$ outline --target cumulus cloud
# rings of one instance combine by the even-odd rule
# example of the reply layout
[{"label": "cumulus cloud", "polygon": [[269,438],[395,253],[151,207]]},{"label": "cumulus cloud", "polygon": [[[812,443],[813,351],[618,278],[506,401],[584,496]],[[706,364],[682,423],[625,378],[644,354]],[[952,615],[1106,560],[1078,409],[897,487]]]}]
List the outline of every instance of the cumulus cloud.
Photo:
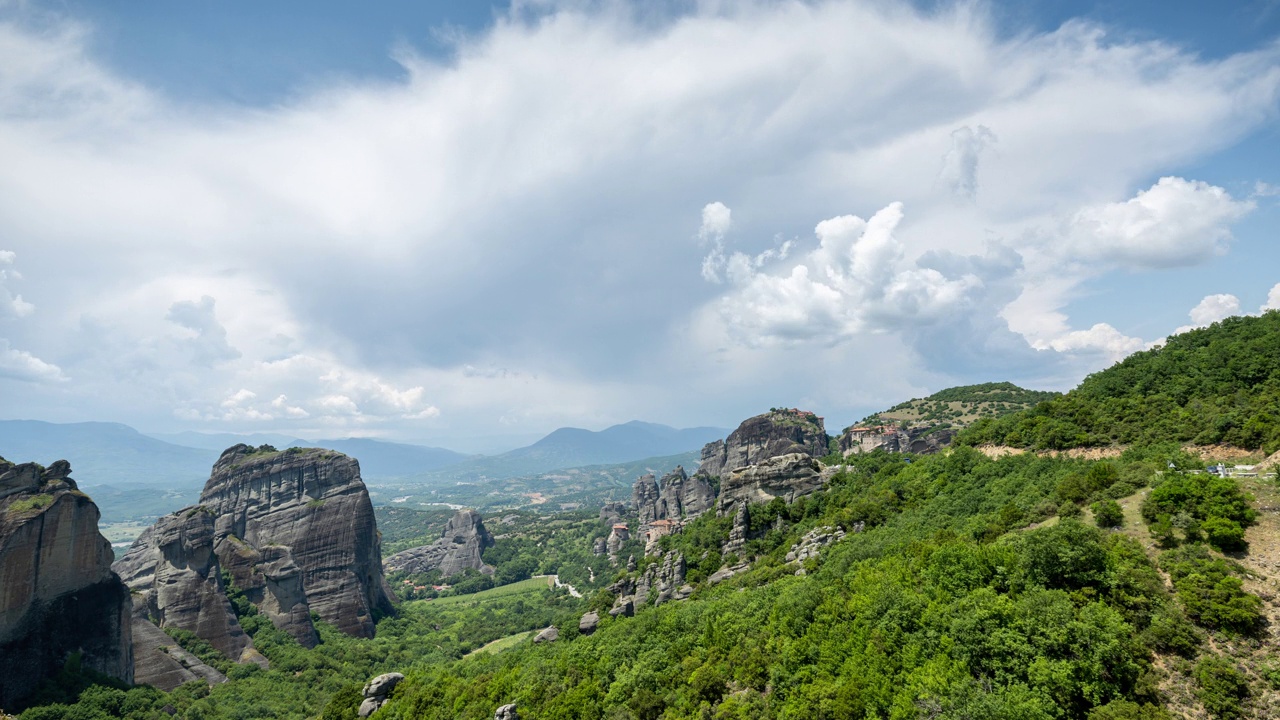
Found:
[{"label": "cumulus cloud", "polygon": [[1260,311],[1263,312],[1270,310],[1280,310],[1280,282],[1277,285],[1273,286],[1269,292],[1266,302],[1261,306]]},{"label": "cumulus cloud", "polygon": [[[1131,189],[1230,145],[1273,117],[1280,80],[1280,45],[1212,61],[1161,42],[1138,42],[1089,23],[1069,22],[1052,32],[1002,33],[978,5],[951,12],[918,12],[905,3],[779,3],[685,4],[686,11],[655,25],[623,2],[551,6],[533,20],[517,11],[458,41],[446,63],[403,53],[403,78],[316,83],[260,108],[168,97],[118,73],[94,55],[87,27],[72,20],[27,26],[12,13],[0,25],[0,238],[22,259],[24,312],[38,304],[42,322],[6,325],[7,336],[77,379],[59,395],[20,396],[6,387],[0,409],[60,403],[67,415],[228,424],[222,402],[244,388],[256,394],[234,407],[294,427],[486,430],[497,418],[516,419],[523,429],[649,417],[693,424],[733,421],[732,402],[769,406],[780,369],[920,367],[920,328],[954,346],[930,353],[937,359],[1009,350],[1009,335],[1083,348],[1062,309],[1084,281],[1109,268],[1148,269],[1202,261],[1230,245],[1230,225],[1249,205],[1193,180],[1162,181],[1130,202]],[[734,329],[736,347],[715,340],[701,353],[685,353],[687,335],[715,326]],[[874,360],[824,342],[878,332]],[[750,213],[711,203],[693,243],[687,202],[719,197]],[[745,239],[805,236],[818,218],[832,218],[813,241],[759,245]],[[0,288],[0,312],[12,317],[17,297]],[[911,209],[910,224],[892,219],[895,201]],[[683,387],[717,388],[694,404]],[[851,206],[872,221],[831,217]],[[509,369],[492,377],[465,367]],[[844,394],[833,385],[815,401]]]},{"label": "cumulus cloud", "polygon": [[982,286],[982,280],[969,272],[950,277],[931,267],[922,267],[908,257],[905,249],[894,233],[903,218],[903,204],[894,202],[866,220],[850,214],[825,220],[816,225],[817,247],[789,266],[764,268],[773,255],[752,257],[736,252],[728,259],[729,276],[735,288],[717,303],[718,312],[729,327],[748,345],[807,340],[840,341],[862,332],[878,332],[913,324],[930,323],[964,308],[972,291]]},{"label": "cumulus cloud", "polygon": [[0,320],[6,317],[13,318],[19,318],[27,316],[34,312],[35,307],[31,303],[24,301],[21,295],[13,293],[8,286],[11,281],[21,280],[22,276],[18,271],[10,268],[16,261],[16,252],[0,250]]},{"label": "cumulus cloud", "polygon": [[68,379],[58,366],[44,361],[28,352],[11,347],[8,340],[0,338],[0,377],[21,381],[38,383],[61,382]]},{"label": "cumulus cloud", "polygon": [[1223,188],[1178,177],[1163,177],[1153,186],[1125,202],[1104,204],[1083,208],[1073,216],[1067,252],[1086,261],[1101,261],[1131,268],[1167,268],[1197,264],[1224,252],[1231,239],[1231,225],[1255,208],[1253,201],[1235,201]]},{"label": "cumulus cloud", "polygon": [[187,342],[197,363],[212,364],[241,358],[241,352],[229,344],[225,327],[218,321],[215,312],[215,298],[205,295],[198,301],[183,301],[172,303],[165,318],[195,334]]},{"label": "cumulus cloud", "polygon": [[1081,352],[1100,354],[1113,361],[1144,348],[1147,344],[1141,339],[1125,335],[1107,323],[1099,323],[1086,330],[1069,331],[1041,345],[1060,352],[1076,353]]},{"label": "cumulus cloud", "polygon": [[731,210],[721,202],[712,202],[703,207],[702,214],[702,221],[697,237],[702,243],[711,245],[711,249],[702,261],[701,276],[709,282],[718,283],[722,281],[720,275],[724,268],[726,261],[724,250],[724,238],[731,225]]},{"label": "cumulus cloud", "polygon": [[977,175],[979,158],[982,152],[997,141],[996,135],[988,128],[979,124],[976,128],[966,126],[958,128],[951,133],[951,147],[943,158],[943,165],[938,177],[940,181],[956,199],[971,200],[976,196],[978,189]]},{"label": "cumulus cloud", "polygon": [[1231,316],[1239,314],[1240,302],[1236,296],[1229,294],[1213,294],[1205,297],[1194,307],[1188,312],[1191,324],[1178,327],[1171,334],[1180,334],[1196,328],[1202,328]]}]

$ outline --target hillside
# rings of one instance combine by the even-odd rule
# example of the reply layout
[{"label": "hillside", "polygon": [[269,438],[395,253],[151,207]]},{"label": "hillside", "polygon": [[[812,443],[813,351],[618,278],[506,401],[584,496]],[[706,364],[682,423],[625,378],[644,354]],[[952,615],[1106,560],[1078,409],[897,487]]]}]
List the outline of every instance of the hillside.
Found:
[{"label": "hillside", "polygon": [[1072,392],[1013,415],[975,423],[958,441],[971,444],[987,443],[1039,449],[1061,449],[1118,444],[1172,442],[1205,445],[1224,443],[1269,454],[1280,448],[1280,312],[1270,311],[1258,317],[1233,317],[1207,327],[1170,337],[1163,346],[1131,355],[1110,368],[1089,376]]},{"label": "hillside", "polygon": [[924,398],[912,399],[863,419],[859,424],[863,426],[906,423],[910,425],[943,425],[963,427],[983,418],[995,418],[1025,410],[1039,403],[1059,396],[1056,392],[1028,390],[1008,382],[997,382],[948,388]]},{"label": "hillside", "polygon": [[[1164,415],[1120,416],[1135,432],[1133,445],[1105,461],[1031,452],[992,458],[967,445],[926,456],[869,451],[821,467],[801,462],[794,477],[766,458],[738,479],[769,471],[769,488],[822,480],[794,494],[691,517],[646,546],[635,511],[582,508],[560,513],[553,501],[487,515],[484,522],[496,539],[483,555],[495,574],[395,575],[392,583],[404,593],[395,615],[379,619],[373,639],[349,638],[320,623],[321,645],[306,650],[258,615],[239,618],[271,668],[239,666],[180,636],[174,640],[232,678],[217,687],[184,686],[171,693],[120,686],[70,669],[43,689],[23,720],[174,717],[187,718],[282,717],[354,720],[364,682],[385,671],[406,676],[376,718],[487,720],[511,702],[525,718],[725,719],[766,718],[997,718],[1039,720],[1229,720],[1280,717],[1280,616],[1276,477],[1220,477],[1169,438]],[[1229,373],[1195,375],[1215,354],[1190,351],[1174,344],[1172,363],[1159,350],[1091,377],[1076,390],[1005,418],[978,420],[969,435],[1011,420],[1021,423],[1066,403],[1143,403],[1151,396],[1122,389],[1156,375],[1145,391],[1160,394],[1184,377],[1188,409],[1252,408],[1252,394],[1217,395],[1243,382]],[[437,506],[418,513],[411,499],[377,514],[387,525],[385,550],[434,538],[445,513]],[[1207,329],[1216,349],[1264,341],[1273,318],[1252,318]],[[611,559],[606,552],[615,522],[634,530]],[[481,500],[511,491],[481,483],[460,489]],[[1277,432],[1277,423],[1255,416],[1264,437]],[[535,643],[551,625],[559,639]],[[1266,396],[1269,376],[1250,385]],[[965,389],[956,403],[983,397]]]}]

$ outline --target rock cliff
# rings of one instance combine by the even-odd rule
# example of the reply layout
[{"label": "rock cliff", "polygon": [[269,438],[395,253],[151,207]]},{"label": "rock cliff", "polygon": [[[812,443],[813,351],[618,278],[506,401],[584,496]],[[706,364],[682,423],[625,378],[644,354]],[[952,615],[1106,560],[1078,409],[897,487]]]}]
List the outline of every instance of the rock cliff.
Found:
[{"label": "rock cliff", "polygon": [[32,463],[15,465],[0,458],[0,707],[9,706],[31,692],[41,680],[61,669],[69,653],[80,652],[83,666],[127,682],[133,682],[129,591],[111,571],[112,548],[98,530],[99,510],[88,496],[79,491],[66,461],[55,462],[47,469]]},{"label": "rock cliff", "polygon": [[817,460],[807,454],[793,453],[767,459],[757,464],[730,471],[721,478],[721,493],[717,502],[718,514],[727,514],[740,499],[750,503],[763,503],[779,496],[789,503],[799,497],[813,493],[824,485],[825,479]]},{"label": "rock cliff", "polygon": [[810,412],[791,409],[774,409],[767,413],[747,419],[724,441],[717,441],[704,447],[699,472],[711,477],[723,477],[726,473],[783,455],[798,453],[819,458],[828,454],[829,439],[824,427],[823,419]]},{"label": "rock cliff", "polygon": [[216,462],[199,500],[215,519],[214,547],[221,566],[231,574],[237,587],[275,622],[303,640],[311,636],[306,631],[310,611],[346,634],[366,638],[374,635],[374,612],[391,612],[390,594],[383,577],[380,545],[372,505],[355,459],[329,450],[293,448],[280,452],[265,446],[256,450],[243,444],[227,449]]},{"label": "rock cliff", "polygon": [[665,517],[665,508],[660,516],[659,504],[661,500],[661,496],[655,476],[651,474],[646,474],[639,477],[633,485],[632,498],[632,505],[636,508],[640,526],[644,527],[657,520]]},{"label": "rock cliff", "polygon": [[[134,593],[135,612],[139,617],[150,621],[160,628],[172,627],[189,631],[204,639],[231,660],[247,660],[246,651],[252,647],[250,640],[240,627],[224,591],[218,559],[214,552],[214,517],[206,507],[195,506],[161,518],[137,539],[126,554],[111,567]],[[141,637],[135,639],[135,657],[140,654],[136,646]]]},{"label": "rock cliff", "polygon": [[847,428],[838,439],[839,450],[845,456],[868,452],[878,449],[893,453],[933,454],[949,445],[958,432],[951,428],[939,429],[933,426],[921,426],[904,429],[892,426],[856,427]]},{"label": "rock cliff", "polygon": [[440,538],[430,545],[409,549],[386,558],[384,565],[388,570],[420,573],[438,569],[444,578],[460,573],[467,569],[474,569],[486,574],[492,574],[495,570],[483,561],[482,552],[494,544],[494,538],[485,527],[480,514],[472,509],[457,510],[444,529]]}]

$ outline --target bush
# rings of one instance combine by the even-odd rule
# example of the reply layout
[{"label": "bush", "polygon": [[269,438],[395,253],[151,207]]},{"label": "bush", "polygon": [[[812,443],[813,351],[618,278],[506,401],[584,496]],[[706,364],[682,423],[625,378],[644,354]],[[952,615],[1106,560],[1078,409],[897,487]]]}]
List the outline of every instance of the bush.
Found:
[{"label": "bush", "polygon": [[1261,599],[1243,590],[1241,580],[1234,575],[1239,571],[1234,564],[1212,556],[1202,544],[1194,544],[1161,554],[1160,564],[1171,576],[1177,594],[1189,617],[1205,627],[1247,634],[1259,631],[1264,623]]},{"label": "bush", "polygon": [[1091,508],[1094,514],[1097,526],[1101,528],[1113,528],[1122,526],[1124,522],[1124,515],[1123,510],[1115,500],[1107,499],[1092,504]]},{"label": "bush", "polygon": [[1236,521],[1220,517],[1209,517],[1200,527],[1210,544],[1223,551],[1242,550],[1245,546],[1243,528]]},{"label": "bush", "polygon": [[1197,696],[1212,716],[1220,720],[1231,720],[1242,717],[1242,704],[1249,695],[1248,680],[1231,661],[1216,655],[1207,655],[1197,662],[1194,672],[1198,687]]}]

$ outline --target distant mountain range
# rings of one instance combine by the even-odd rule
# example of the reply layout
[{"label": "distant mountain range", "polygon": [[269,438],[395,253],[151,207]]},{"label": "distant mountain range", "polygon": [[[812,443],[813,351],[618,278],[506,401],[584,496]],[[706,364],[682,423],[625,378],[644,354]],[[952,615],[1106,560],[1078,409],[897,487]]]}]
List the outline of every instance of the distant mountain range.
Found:
[{"label": "distant mountain range", "polygon": [[529,476],[560,469],[625,463],[698,451],[707,443],[727,436],[729,431],[723,428],[705,427],[677,429],[664,425],[634,421],[596,431],[562,427],[531,445],[494,456],[478,457],[424,473],[419,479],[429,483],[471,482]]},{"label": "distant mountain range", "polygon": [[219,452],[175,444],[145,435],[126,425],[116,423],[94,422],[63,424],[23,420],[0,421],[0,456],[14,462],[36,462],[46,466],[60,458],[71,462],[73,477],[83,484],[131,485],[135,484],[158,485],[176,489],[201,489]]},{"label": "distant mountain range", "polygon": [[[152,501],[136,506],[141,516],[173,511],[199,492],[220,452],[235,444],[324,447],[348,454],[360,461],[362,476],[369,481],[397,481],[452,485],[458,482],[493,481],[585,466],[616,465],[695,452],[708,442],[725,437],[729,431],[718,428],[677,429],[653,423],[631,422],[596,431],[573,428],[559,428],[534,444],[495,456],[471,456],[440,448],[359,438],[306,440],[278,434],[184,433],[146,435],[124,424],[99,422],[60,424],[38,421],[0,420],[0,456],[15,462],[34,461],[45,465],[62,458],[71,462],[74,477],[85,487],[112,486],[97,492],[118,498],[121,512],[151,495],[166,508],[159,509]],[[147,493],[146,488],[164,487],[166,494]]]}]

